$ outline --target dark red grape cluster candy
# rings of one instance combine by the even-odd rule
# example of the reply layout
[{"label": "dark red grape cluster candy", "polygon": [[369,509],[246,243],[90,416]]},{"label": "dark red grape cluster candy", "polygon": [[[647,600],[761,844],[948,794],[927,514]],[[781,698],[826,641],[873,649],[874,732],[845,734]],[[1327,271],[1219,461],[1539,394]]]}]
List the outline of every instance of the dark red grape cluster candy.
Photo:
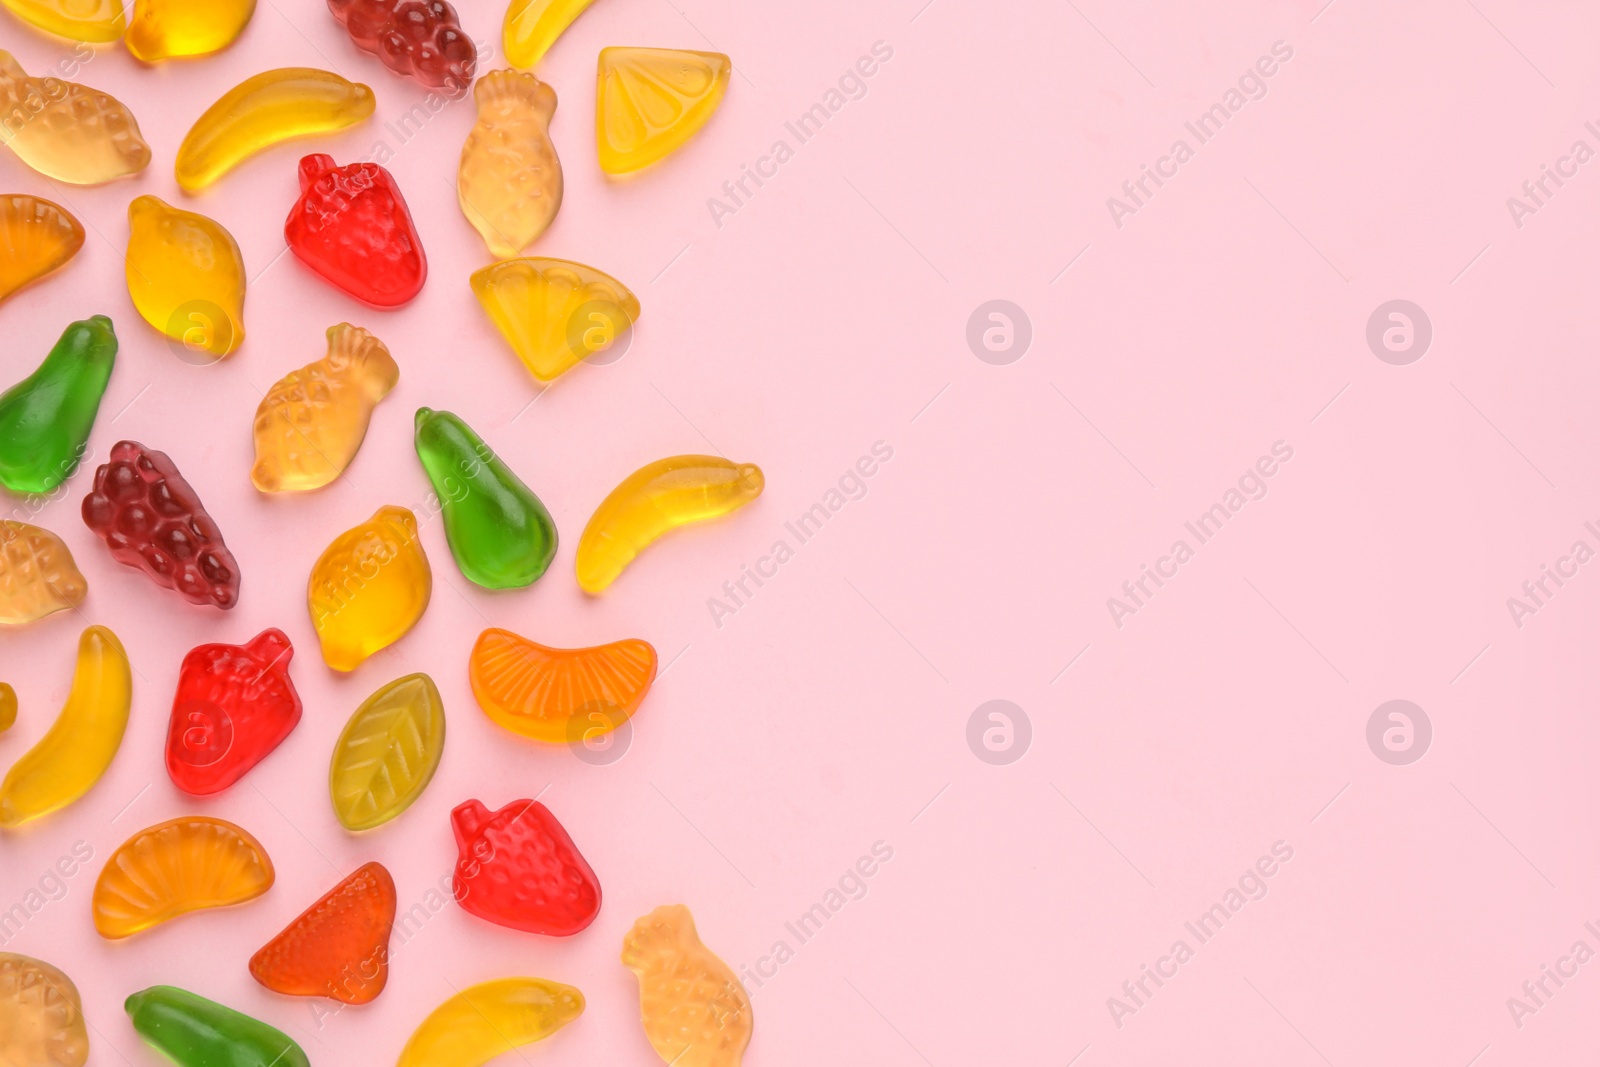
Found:
[{"label": "dark red grape cluster candy", "polygon": [[425,86],[464,91],[474,76],[477,50],[462,28],[455,10],[446,0],[328,0],[330,10],[346,29],[357,46],[376,55],[395,73],[414,76]]},{"label": "dark red grape cluster candy", "polygon": [[237,605],[241,581],[238,565],[225,545],[217,525],[204,510],[196,494],[167,455],[126,439],[114,445],[108,462],[97,469],[92,491],[83,499],[82,512],[85,523],[104,539],[116,561],[141,569],[162,586],[174,589],[192,603],[228,609]]}]

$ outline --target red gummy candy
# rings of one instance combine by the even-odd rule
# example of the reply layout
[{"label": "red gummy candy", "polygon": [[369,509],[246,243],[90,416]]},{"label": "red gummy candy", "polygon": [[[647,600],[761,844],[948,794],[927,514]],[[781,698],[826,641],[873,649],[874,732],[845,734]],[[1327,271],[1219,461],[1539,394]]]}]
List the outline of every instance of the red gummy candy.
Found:
[{"label": "red gummy candy", "polygon": [[410,214],[392,175],[376,163],[357,163],[339,167],[328,154],[312,154],[301,159],[299,173],[302,192],[284,226],[287,244],[302,261],[323,278],[355,298],[381,308],[398,307],[419,294],[427,275],[426,258]]},{"label": "red gummy candy", "polygon": [[360,49],[378,55],[384,64],[399,75],[413,75],[425,86],[464,92],[475,74],[476,48],[463,31],[455,9],[446,0],[327,0],[330,9]]},{"label": "red gummy candy", "polygon": [[389,941],[397,909],[396,889],[390,873],[379,862],[365,864],[325,895],[256,953],[249,962],[250,973],[263,986],[281,994],[297,996],[325,996],[354,1006],[371,1002],[384,990],[388,975]]},{"label": "red gummy candy", "polygon": [[465,910],[492,923],[528,932],[558,936],[573,935],[590,925],[600,909],[601,891],[597,878],[562,826],[544,805],[530,800],[517,800],[491,814],[481,802],[472,799],[454,809],[451,817],[459,853],[453,879],[453,895]]},{"label": "red gummy candy", "polygon": [[87,525],[105,540],[115,560],[143,570],[160,585],[174,589],[192,603],[230,609],[238,602],[241,579],[237,562],[227,548],[216,524],[203,508],[198,497],[167,455],[126,439],[113,445],[109,462],[97,468],[92,489],[83,501],[82,514]]},{"label": "red gummy candy", "polygon": [[172,780],[182,791],[197,796],[214,794],[229,787],[269,754],[288,736],[301,719],[302,705],[287,671],[294,649],[283,631],[271,627],[243,646],[219,643],[199,645],[183,659],[169,727],[165,764]]}]

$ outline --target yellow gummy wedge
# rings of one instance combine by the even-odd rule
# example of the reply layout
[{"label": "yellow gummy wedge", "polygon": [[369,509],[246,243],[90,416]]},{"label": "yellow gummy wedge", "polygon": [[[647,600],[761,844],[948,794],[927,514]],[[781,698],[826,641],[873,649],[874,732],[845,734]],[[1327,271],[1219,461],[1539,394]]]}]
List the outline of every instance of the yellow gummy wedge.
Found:
[{"label": "yellow gummy wedge", "polygon": [[589,356],[609,350],[640,316],[640,301],[624,284],[602,271],[577,262],[548,258],[529,257],[497,263],[479,270],[471,276],[471,286],[481,305],[515,352],[539,382],[549,382]]},{"label": "yellow gummy wedge", "polygon": [[586,1003],[581,992],[573,987],[539,978],[510,977],[471,986],[445,1001],[424,1020],[406,1044],[398,1060],[398,1067],[477,1067],[518,1047],[546,1038],[582,1014]]},{"label": "yellow gummy wedge", "polygon": [[615,47],[602,49],[598,60],[596,132],[600,167],[608,174],[622,175],[646,168],[678,150],[703,127],[721,103],[731,77],[732,63],[726,54],[670,49]]}]

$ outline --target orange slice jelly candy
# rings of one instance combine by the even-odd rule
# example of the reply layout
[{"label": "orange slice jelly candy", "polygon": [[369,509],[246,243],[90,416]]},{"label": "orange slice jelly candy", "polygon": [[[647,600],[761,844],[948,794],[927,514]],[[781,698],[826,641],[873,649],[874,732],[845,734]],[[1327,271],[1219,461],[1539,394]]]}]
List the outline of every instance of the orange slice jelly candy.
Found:
[{"label": "orange slice jelly candy", "polygon": [[563,649],[547,647],[500,628],[484,629],[469,656],[469,678],[478,703],[493,721],[512,732],[543,742],[575,743],[617,728],[635,713],[655,680],[657,666],[656,650],[647,641],[630,639],[587,648]]},{"label": "orange slice jelly candy", "polygon": [[239,904],[262,895],[272,886],[275,876],[271,861],[257,839],[239,827],[223,820],[200,816],[184,816],[146,828],[133,836],[111,855],[97,881],[91,901],[96,930],[107,939],[122,939],[194,910]]},{"label": "orange slice jelly candy", "polygon": [[384,990],[388,975],[389,942],[397,908],[396,888],[390,873],[379,863],[373,861],[356,870],[303,913],[250,959],[249,972],[262,985],[278,993],[294,996],[324,996],[352,1005],[370,1003]]}]

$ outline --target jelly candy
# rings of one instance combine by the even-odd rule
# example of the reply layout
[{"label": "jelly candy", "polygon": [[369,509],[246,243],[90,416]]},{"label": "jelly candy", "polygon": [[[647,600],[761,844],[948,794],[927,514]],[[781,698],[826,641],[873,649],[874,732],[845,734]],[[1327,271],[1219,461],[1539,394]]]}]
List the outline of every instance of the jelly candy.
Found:
[{"label": "jelly candy", "polygon": [[192,911],[240,904],[259,897],[271,887],[276,877],[269,857],[256,839],[241,828],[224,820],[201,816],[183,816],[149,827],[130,838],[110,856],[96,883],[91,903],[96,931],[109,940],[125,938]]},{"label": "jelly candy", "polygon": [[308,606],[326,664],[337,671],[351,671],[376,652],[400,639],[421,617],[431,596],[431,569],[422,548],[415,516],[406,508],[385,505],[370,520],[343,533],[324,551],[312,568],[308,586]]},{"label": "jelly candy", "polygon": [[44,961],[17,954],[0,952],[0,1067],[82,1067],[88,1061],[89,1043],[80,994],[68,975]]},{"label": "jelly candy", "polygon": [[534,67],[562,33],[595,0],[511,0],[503,25],[503,41],[507,61],[517,68]]},{"label": "jelly candy", "polygon": [[39,29],[58,36],[91,43],[111,43],[123,35],[124,18],[121,0],[0,0],[17,17]]},{"label": "jelly candy", "polygon": [[270,627],[243,646],[218,643],[201,645],[189,651],[182,663],[170,720],[165,763],[171,780],[184,792],[198,797],[224,791],[274,750],[298,724],[303,707],[287,671],[294,649],[283,631]]},{"label": "jelly candy", "polygon": [[56,271],[74,257],[84,243],[85,231],[77,219],[62,207],[41,197],[23,194],[0,195],[0,303],[16,292]]},{"label": "jelly candy", "polygon": [[441,695],[429,675],[418,673],[399,678],[379,688],[352,714],[335,747],[329,775],[331,801],[340,823],[350,831],[370,830],[395,818],[415,802],[431,782],[442,757],[446,725]]},{"label": "jelly candy", "polygon": [[539,978],[510,977],[477,984],[455,994],[433,1011],[418,1027],[402,1050],[396,1067],[478,1067],[521,1046],[546,1038],[581,1015],[586,1005],[582,993],[573,987]]},{"label": "jelly candy", "polygon": [[645,547],[677,527],[725,515],[753,501],[764,489],[764,476],[759,467],[704,455],[680,455],[652,462],[629,476],[607,496],[591,517],[580,539],[575,562],[578,583],[587,593],[596,594],[607,588]]},{"label": "jelly candy", "polygon": [[473,79],[476,65],[476,48],[463,31],[455,9],[445,0],[328,0],[329,8],[360,49],[377,55],[389,69],[400,75],[412,75],[425,86],[462,92]]},{"label": "jelly candy", "polygon": [[542,382],[550,381],[592,354],[608,349],[640,316],[640,301],[621,282],[597,269],[573,261],[545,258],[524,258],[497,263],[476,271],[471,277],[472,288],[490,318],[533,375]]},{"label": "jelly candy", "polygon": [[396,887],[386,867],[373,861],[356,870],[304,912],[249,960],[249,972],[261,985],[281,994],[295,996],[324,996],[349,1004],[368,1004],[384,990],[388,975],[389,942],[397,908]]},{"label": "jelly candy", "polygon": [[398,382],[399,370],[385,345],[369,331],[343,322],[327,329],[327,356],[288,374],[270,389],[257,409],[254,425],[255,458],[250,480],[262,492],[298,492],[319,489],[335,480],[352,462],[365,437],[373,408]]},{"label": "jelly candy", "polygon": [[478,115],[461,153],[457,185],[460,208],[495,256],[513,257],[548,228],[561,206],[564,185],[561,166],[548,130],[557,103],[554,91],[531,74],[502,69],[485,75],[473,88]]},{"label": "jelly candy", "polygon": [[252,155],[286,140],[340,130],[365,120],[373,113],[376,101],[368,85],[350,82],[336,74],[312,68],[281,68],[254,75],[225,94],[199,118],[181,143],[175,162],[175,176],[180,187],[191,193],[209,186]]},{"label": "jelly candy", "polygon": [[154,986],[128,996],[124,1006],[134,1028],[144,1040],[180,1067],[309,1067],[309,1060],[300,1046],[284,1033],[258,1020],[200,996],[172,986]]},{"label": "jelly candy", "polygon": [[382,309],[405,305],[419,293],[427,276],[426,258],[405,201],[389,172],[375,163],[356,163],[338,167],[331,156],[315,153],[300,160],[301,195],[285,223],[285,239],[298,258],[327,281],[357,299]]},{"label": "jelly candy", "polygon": [[120,747],[129,718],[132,690],[131,668],[122,644],[110,630],[100,625],[86,628],[80,638],[71,689],[60,714],[46,735],[11,767],[0,786],[0,827],[12,828],[65,807],[85,795],[105,773]]},{"label": "jelly candy", "polygon": [[599,163],[605,173],[617,175],[638,171],[675,152],[701,129],[720,105],[733,71],[730,58],[722,53],[650,48],[613,47],[603,49],[599,54],[596,121]]},{"label": "jelly candy", "polygon": [[19,493],[50,493],[76,470],[84,450],[114,364],[118,346],[111,320],[103,315],[70,324],[40,366],[30,375],[0,395],[0,485]]},{"label": "jelly candy", "polygon": [[676,1067],[738,1067],[753,1030],[751,1001],[731,968],[701,943],[688,908],[682,905],[663,905],[637,921],[623,942],[622,963],[635,973],[640,983],[641,1017],[648,1038],[660,1058]]},{"label": "jelly candy", "polygon": [[543,804],[530,800],[515,800],[493,814],[478,800],[468,800],[450,813],[459,855],[453,875],[453,895],[466,911],[496,924],[532,933],[566,937],[584,929],[595,919],[601,905],[601,888],[595,875],[563,827]]},{"label": "jelly candy", "polygon": [[175,590],[191,603],[229,609],[237,603],[241,581],[238,566],[211,517],[204,510],[198,497],[167,455],[126,439],[113,446],[109,462],[97,468],[92,491],[83,499],[82,512],[85,523],[105,540],[117,562],[141,569],[160,585]]},{"label": "jelly candy", "polygon": [[243,313],[246,285],[246,273],[242,255],[231,233],[207,216],[175,208],[152,195],[142,195],[129,204],[130,237],[125,260],[126,281],[133,303],[145,321],[199,357],[221,358],[233,352],[244,339]]},{"label": "jelly candy", "polygon": [[7,683],[0,682],[0,734],[10,729],[15,723],[18,709],[17,697],[13,687]]},{"label": "jelly candy", "polygon": [[243,31],[255,12],[256,0],[135,0],[132,19],[127,29],[125,43],[130,53],[143,62],[154,63],[171,58],[201,56],[216,52],[230,45]]},{"label": "jelly candy", "polygon": [[81,603],[87,593],[87,583],[64,542],[48,530],[14,520],[0,521],[0,625],[18,625],[28,623]]},{"label": "jelly candy", "polygon": [[415,447],[436,494],[440,497],[448,544],[462,574],[484,588],[519,588],[529,585],[545,572],[558,547],[554,521],[538,498],[457,415],[424,407],[416,412]]},{"label": "jelly candy", "polygon": [[150,161],[151,151],[141,135],[135,118],[125,105],[109,95],[83,85],[50,77],[29,77],[10,52],[0,50],[0,139],[28,166],[47,177],[72,184],[88,185],[103,183],[142,171]]},{"label": "jelly candy", "polygon": [[640,706],[657,673],[656,650],[644,640],[632,639],[589,648],[561,649],[543,646],[504,629],[490,628],[482,631],[469,657],[469,679],[478,703],[494,722],[517,734],[545,742],[572,743],[609,732],[628,720]]}]

